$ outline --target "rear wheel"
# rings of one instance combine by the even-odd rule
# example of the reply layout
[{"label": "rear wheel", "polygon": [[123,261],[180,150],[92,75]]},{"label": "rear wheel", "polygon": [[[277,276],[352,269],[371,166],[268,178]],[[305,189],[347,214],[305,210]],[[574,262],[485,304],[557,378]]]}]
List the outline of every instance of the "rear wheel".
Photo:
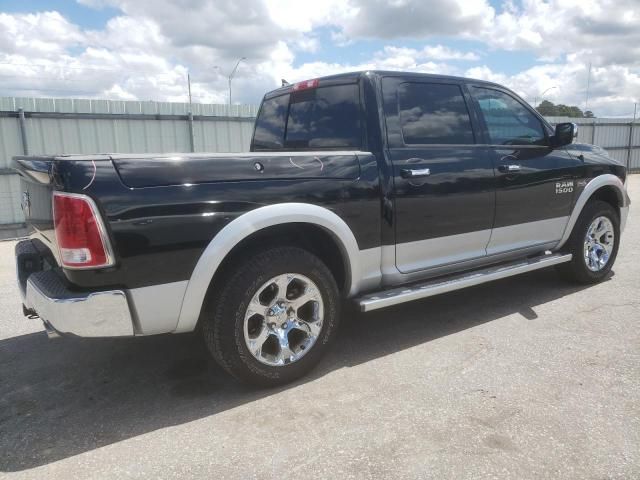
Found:
[{"label": "rear wheel", "polygon": [[587,202],[564,249],[573,255],[572,261],[558,266],[558,271],[567,279],[581,283],[597,283],[604,279],[609,273],[615,261],[618,250],[620,234],[618,213],[609,203],[598,200]]},{"label": "rear wheel", "polygon": [[313,254],[295,247],[277,247],[251,255],[234,265],[231,273],[223,280],[205,308],[202,324],[205,342],[218,363],[235,377],[243,381],[264,386],[273,386],[289,382],[305,374],[317,364],[334,336],[339,320],[339,293],[334,279],[326,265]]}]

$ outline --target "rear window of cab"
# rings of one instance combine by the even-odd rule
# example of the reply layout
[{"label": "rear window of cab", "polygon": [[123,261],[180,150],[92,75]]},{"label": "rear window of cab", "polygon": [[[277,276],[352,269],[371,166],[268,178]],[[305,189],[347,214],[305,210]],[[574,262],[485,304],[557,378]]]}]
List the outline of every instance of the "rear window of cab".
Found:
[{"label": "rear window of cab", "polygon": [[263,100],[256,122],[252,150],[259,151],[298,149],[357,149],[361,147],[362,137],[360,111],[359,88],[357,84],[345,84],[303,89]]}]

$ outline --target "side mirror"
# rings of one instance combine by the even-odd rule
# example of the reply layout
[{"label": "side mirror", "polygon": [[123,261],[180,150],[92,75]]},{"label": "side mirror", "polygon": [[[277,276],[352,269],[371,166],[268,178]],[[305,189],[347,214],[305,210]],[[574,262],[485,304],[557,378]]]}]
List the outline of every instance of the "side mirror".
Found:
[{"label": "side mirror", "polygon": [[553,139],[553,146],[558,147],[570,144],[573,142],[574,138],[576,138],[578,133],[578,126],[573,123],[558,123],[555,128],[555,133]]}]

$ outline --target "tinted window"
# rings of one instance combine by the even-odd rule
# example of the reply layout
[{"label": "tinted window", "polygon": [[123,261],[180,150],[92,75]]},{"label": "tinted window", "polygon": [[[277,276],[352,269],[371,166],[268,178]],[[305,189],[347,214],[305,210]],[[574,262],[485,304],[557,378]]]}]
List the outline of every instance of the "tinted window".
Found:
[{"label": "tinted window", "polygon": [[352,84],[310,89],[292,93],[286,132],[285,148],[355,148],[361,146],[361,136],[359,106],[358,85]]},{"label": "tinted window", "polygon": [[544,145],[546,141],[542,124],[539,119],[517,100],[509,95],[496,90],[474,87],[474,95],[478,102],[488,129],[491,144],[498,145]]},{"label": "tinted window", "polygon": [[285,121],[288,105],[289,95],[284,95],[264,101],[256,121],[253,145],[255,149],[279,149],[283,147],[284,137]]},{"label": "tinted window", "polygon": [[467,108],[459,86],[454,85],[419,83],[405,83],[399,87],[399,109],[401,126],[405,144],[474,144],[473,132]]},{"label": "tinted window", "polygon": [[316,88],[294,92],[269,99],[264,101],[256,121],[253,143],[253,149],[259,150],[297,149],[304,148],[316,149],[329,148],[361,148],[361,138],[359,92],[356,84]]}]

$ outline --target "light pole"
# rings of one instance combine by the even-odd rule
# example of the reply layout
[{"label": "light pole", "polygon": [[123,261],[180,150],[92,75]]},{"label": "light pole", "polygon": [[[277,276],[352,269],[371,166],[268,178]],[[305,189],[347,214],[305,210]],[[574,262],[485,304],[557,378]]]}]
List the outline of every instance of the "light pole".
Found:
[{"label": "light pole", "polygon": [[[544,91],[542,93],[540,96],[540,100],[544,100],[544,95],[549,91],[555,88],[558,88],[558,86],[553,86],[548,88]],[[538,109],[537,108],[537,101],[538,97],[534,97],[534,108]]]},{"label": "light pole", "polygon": [[231,72],[228,77],[229,98],[229,104],[231,107],[232,103],[232,93],[231,84],[233,76],[234,76],[239,65],[243,60],[246,60],[246,57],[241,57],[237,62],[235,66]]},{"label": "light pole", "polygon": [[190,73],[187,73],[188,92],[188,96],[189,104],[190,111],[192,111],[192,99],[191,86]]}]

